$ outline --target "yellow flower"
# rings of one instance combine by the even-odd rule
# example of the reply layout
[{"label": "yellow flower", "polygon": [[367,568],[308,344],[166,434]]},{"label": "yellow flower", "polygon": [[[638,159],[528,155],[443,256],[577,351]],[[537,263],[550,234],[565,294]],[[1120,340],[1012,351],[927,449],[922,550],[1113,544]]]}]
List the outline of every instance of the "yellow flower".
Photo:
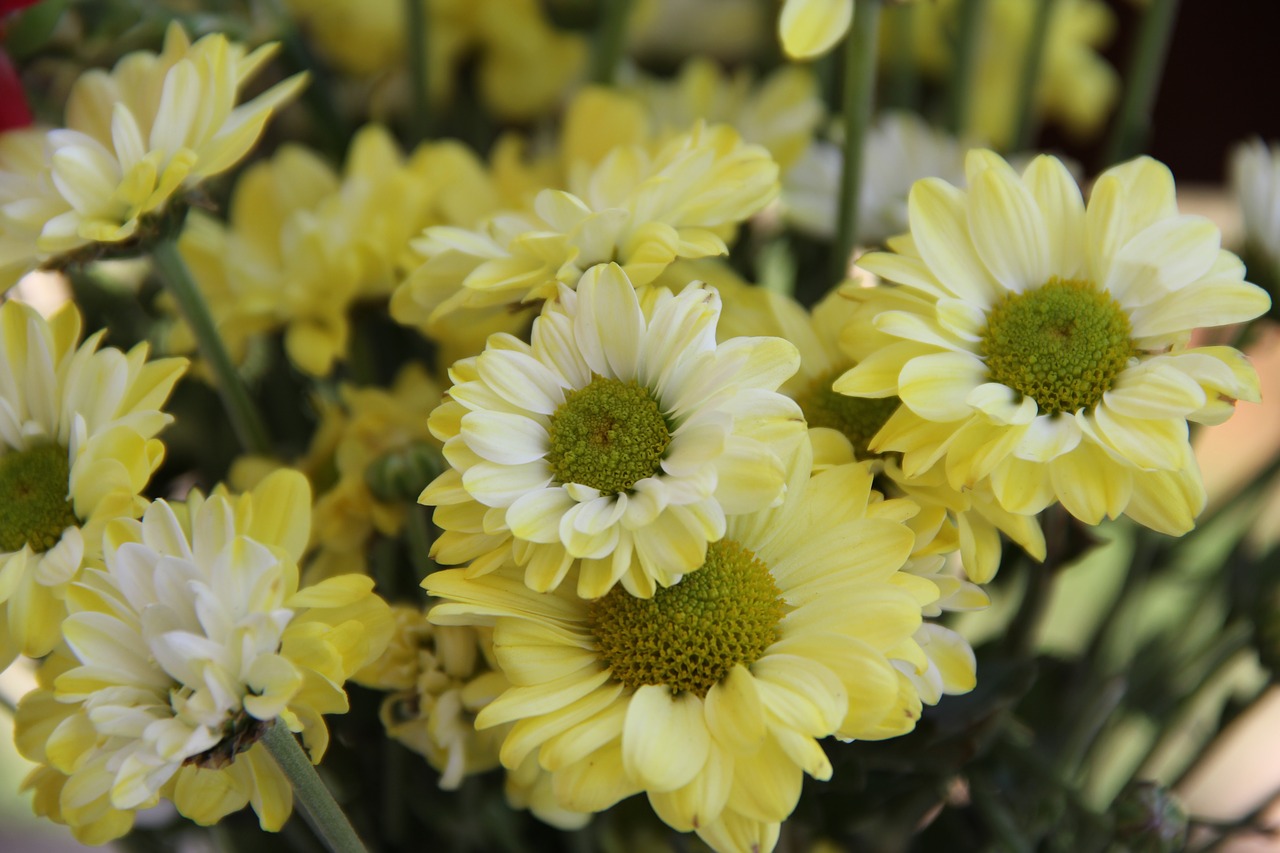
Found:
[{"label": "yellow flower", "polygon": [[[499,747],[512,725],[476,730],[474,723],[477,712],[511,686],[494,659],[491,629],[464,625],[432,626],[424,612],[416,607],[394,606],[392,612],[397,627],[385,654],[355,675],[353,680],[371,688],[393,691],[381,704],[380,717],[388,735],[424,757],[440,774],[441,789],[456,790],[465,776],[486,771],[499,766]],[[507,773],[506,793],[509,804],[516,809],[528,809],[543,821],[563,829],[581,828],[591,815],[562,808],[553,797],[550,775],[541,769],[532,757]]]},{"label": "yellow flower", "polygon": [[510,306],[552,298],[560,284],[575,286],[585,269],[616,260],[636,286],[649,283],[678,257],[702,257],[727,253],[726,241],[739,223],[760,210],[777,192],[777,167],[762,147],[744,144],[732,127],[701,125],[668,141],[652,154],[641,145],[615,148],[593,169],[579,169],[570,177],[569,192],[548,189],[538,193],[532,213],[502,212],[486,219],[479,228],[432,227],[413,245],[427,259],[392,296],[392,316],[431,335],[448,326],[465,325],[472,316],[506,312]]},{"label": "yellow flower", "polygon": [[[548,111],[585,65],[586,43],[580,35],[562,32],[550,25],[536,0],[420,0],[427,18],[427,75],[433,101],[447,102],[458,89],[457,70],[474,54],[478,53],[478,85],[486,107],[508,120],[528,120]],[[386,85],[408,90],[405,68],[408,26],[405,0],[288,0],[287,5],[322,54],[343,72],[362,77],[382,77]]]},{"label": "yellow flower", "polygon": [[1166,167],[1145,157],[1110,169],[1096,181],[1087,211],[1078,187],[1058,159],[1038,156],[1020,176],[994,153],[976,150],[968,156],[968,192],[930,178],[916,184],[909,199],[911,236],[892,243],[897,253],[863,256],[862,267],[901,286],[901,299],[889,288],[868,295],[873,308],[882,293],[894,303],[875,317],[875,327],[897,340],[871,354],[834,383],[839,393],[872,398],[899,397],[902,403],[871,442],[872,450],[902,452],[902,470],[912,478],[941,462],[952,488],[972,488],[987,480],[998,503],[1009,512],[1032,515],[1057,500],[1086,524],[1124,513],[1144,525],[1174,536],[1188,531],[1206,498],[1188,440],[1188,421],[1213,424],[1229,418],[1236,399],[1258,400],[1257,377],[1243,354],[1227,346],[1187,348],[1192,327],[1245,322],[1268,309],[1265,292],[1246,281],[1240,260],[1219,248],[1220,234],[1211,221],[1178,214],[1173,179]]},{"label": "yellow flower", "polygon": [[[328,376],[337,360],[346,358],[350,335],[348,312],[356,300],[386,298],[413,259],[408,241],[426,225],[439,222],[438,205],[451,182],[441,177],[439,159],[451,163],[459,159],[453,143],[422,147],[406,162],[388,131],[378,125],[364,127],[353,140],[344,175],[340,179],[320,156],[300,146],[286,146],[270,160],[250,167],[236,185],[227,226],[200,212],[191,212],[179,246],[232,352],[242,357],[249,339],[283,327],[286,353],[299,368],[314,376]],[[195,348],[185,328],[169,344],[176,349]]]},{"label": "yellow flower", "polygon": [[938,598],[933,583],[900,570],[913,550],[914,534],[897,519],[903,507],[874,501],[869,467],[840,465],[812,477],[807,443],[792,456],[784,503],[729,519],[724,537],[708,548],[705,565],[645,600],[618,588],[591,602],[565,591],[534,593],[507,569],[473,578],[462,570],[435,572],[423,584],[445,601],[429,613],[435,624],[492,624],[495,658],[512,686],[482,710],[475,721],[481,729],[515,722],[500,751],[503,766],[515,768],[532,755],[550,774],[559,804],[579,811],[599,811],[634,793],[644,792],[660,818],[679,831],[695,831],[716,850],[772,849],[782,822],[797,803],[804,773],[826,780],[833,771],[817,739],[879,737],[909,725],[913,696],[892,662],[901,659],[920,671],[928,665],[913,635],[921,624],[921,609]]},{"label": "yellow flower", "polygon": [[[721,290],[726,304],[720,328],[720,336],[775,335],[793,342],[800,353],[800,369],[781,389],[798,402],[809,426],[818,469],[855,461],[870,461],[880,478],[877,488],[894,497],[905,497],[921,507],[921,513],[909,523],[934,555],[960,549],[965,572],[971,580],[984,584],[995,575],[1001,556],[1001,530],[1039,560],[1046,553],[1043,535],[1035,518],[1008,512],[999,506],[986,483],[962,491],[948,485],[941,465],[907,478],[895,453],[872,452],[867,445],[900,404],[897,398],[869,399],[845,396],[832,391],[831,383],[863,358],[896,340],[872,327],[861,300],[871,290],[855,280],[831,292],[809,312],[792,299],[746,284],[716,260],[684,262],[684,274],[707,279]],[[964,609],[987,606],[986,595],[971,585]]]},{"label": "yellow flower", "polygon": [[155,501],[140,521],[116,520],[105,533],[105,569],[89,569],[68,590],[63,632],[72,662],[55,663],[61,674],[22,700],[16,719],[19,743],[27,757],[44,765],[29,782],[50,798],[56,789],[59,807],[48,815],[69,825],[79,837],[99,843],[129,831],[133,812],[170,798],[182,814],[206,825],[251,802],[265,830],[278,831],[292,809],[289,783],[258,740],[273,723],[301,733],[313,761],[319,763],[329,739],[321,714],[348,710],[341,683],[380,654],[393,629],[386,604],[371,592],[371,579],[347,575],[299,590],[297,564],[310,529],[309,489],[302,474],[284,470],[271,475],[250,494],[232,497],[218,490],[207,499],[194,493],[184,507]]},{"label": "yellow flower", "polygon": [[790,58],[805,60],[814,58],[829,51],[847,33],[853,18],[855,5],[854,0],[785,0],[778,22],[778,32],[784,50]]},{"label": "yellow flower", "polygon": [[745,70],[731,75],[704,56],[687,61],[676,78],[669,80],[645,79],[630,89],[646,107],[658,128],[668,133],[685,131],[699,121],[728,124],[736,129],[746,142],[761,145],[768,149],[784,174],[808,146],[824,112],[814,76],[806,69],[791,65],[782,66],[757,86]]},{"label": "yellow flower", "polygon": [[[1114,14],[1102,0],[1055,0],[1052,7],[1035,100],[1036,108],[1044,119],[1056,121],[1077,137],[1089,137],[1099,132],[1119,93],[1119,75],[1097,51],[1109,41],[1115,28]],[[973,87],[981,95],[970,99],[970,113],[964,122],[969,132],[995,146],[1005,148],[1014,141],[1018,88],[1030,39],[1038,0],[991,0],[985,3],[976,52]],[[915,29],[919,59],[927,72],[943,80],[952,73],[954,62],[954,36],[960,0],[939,0],[915,5]]]},{"label": "yellow flower", "polygon": [[441,401],[441,389],[419,364],[410,364],[401,369],[390,389],[344,385],[338,390],[344,419],[334,447],[333,470],[338,479],[318,496],[314,510],[317,519],[312,539],[317,550],[308,569],[308,577],[324,577],[339,571],[364,571],[365,553],[375,531],[388,537],[398,534],[403,527],[408,501],[414,500],[439,470],[439,444],[428,431],[428,416]]},{"label": "yellow flower", "polygon": [[[0,268],[22,272],[90,243],[118,243],[137,236],[142,217],[160,212],[173,195],[237,164],[252,148],[271,114],[298,93],[306,78],[298,74],[242,105],[235,106],[237,92],[275,52],[276,44],[265,45],[247,54],[243,45],[231,43],[222,34],[211,34],[192,44],[180,25],[170,24],[161,54],[140,51],[123,56],[111,72],[87,70],[74,84],[66,108],[66,128],[48,131],[38,179],[40,194],[6,203],[4,217],[30,237],[23,265],[0,257]],[[0,287],[11,285],[16,278],[0,279]],[[0,172],[0,185],[13,178]],[[18,173],[18,179],[31,179],[31,174]]]},{"label": "yellow flower", "polygon": [[664,289],[649,292],[644,309],[625,274],[613,264],[590,269],[576,293],[566,288],[534,324],[531,346],[511,336],[494,336],[481,356],[453,365],[449,401],[432,415],[431,426],[451,467],[424,491],[419,501],[436,507],[435,522],[443,529],[432,554],[447,565],[473,561],[469,572],[479,575],[512,560],[524,568],[528,585],[538,591],[554,590],[575,566],[579,595],[601,597],[620,580],[633,595],[651,596],[656,586],[669,586],[704,562],[708,544],[724,535],[726,515],[754,511],[777,500],[784,488],[788,448],[804,440],[804,426],[796,405],[773,390],[796,369],[795,347],[777,338],[737,339],[717,347],[714,335],[720,306],[717,292],[693,285],[674,297]]},{"label": "yellow flower", "polygon": [[103,528],[112,518],[140,516],[147,503],[139,494],[163,459],[164,445],[155,437],[173,418],[160,410],[186,366],[185,358],[147,361],[148,345],[140,344],[126,354],[111,348],[97,350],[104,333],[98,332],[78,346],[82,321],[76,307],[67,304],[48,322],[28,305],[12,300],[0,305],[0,605],[0,670],[19,653],[38,658],[49,653],[60,639],[59,626],[66,612],[63,600],[66,588],[84,566],[100,560]]}]

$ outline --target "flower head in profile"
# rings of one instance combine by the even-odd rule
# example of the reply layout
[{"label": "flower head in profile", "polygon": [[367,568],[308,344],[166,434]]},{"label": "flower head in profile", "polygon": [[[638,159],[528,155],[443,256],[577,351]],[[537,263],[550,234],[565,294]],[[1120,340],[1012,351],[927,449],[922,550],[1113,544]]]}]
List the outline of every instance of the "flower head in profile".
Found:
[{"label": "flower head in profile", "polygon": [[894,339],[834,382],[836,392],[866,398],[898,397],[903,402],[871,441],[872,450],[902,452],[902,471],[910,478],[941,463],[953,489],[988,482],[997,501],[1008,512],[1032,515],[1057,500],[1075,517],[1091,524],[1122,513],[1153,529],[1174,535],[1189,531],[1206,497],[1188,441],[1188,421],[1215,424],[1230,416],[1236,399],[1258,400],[1257,377],[1245,357],[1230,346],[1188,347],[1192,328],[1245,322],[1268,309],[1266,292],[1245,281],[1241,261],[1221,248],[1218,229],[1204,218],[1178,214],[1172,176],[1163,165],[1144,157],[1110,169],[1096,180],[1087,210],[1076,183],[1057,159],[1039,156],[1020,175],[990,151],[969,154],[967,193],[935,179],[918,182],[909,197],[911,235],[892,244],[896,252],[863,256],[862,267],[901,286],[868,293],[876,328]]},{"label": "flower head in profile", "polygon": [[[0,185],[16,180],[34,184],[35,194],[16,198],[0,195],[0,233],[8,232],[0,262],[0,270],[22,272],[91,243],[117,244],[137,236],[143,217],[160,212],[175,194],[235,165],[252,148],[272,113],[297,94],[306,80],[302,74],[283,81],[245,104],[236,105],[238,91],[276,51],[275,43],[249,51],[220,34],[209,34],[193,44],[180,25],[170,24],[161,53],[139,51],[124,56],[111,71],[88,70],[75,82],[66,106],[65,127],[47,132],[37,174],[0,172]],[[16,279],[0,281],[5,288]]]},{"label": "flower head in profile", "polygon": [[851,25],[855,9],[855,0],[785,0],[778,21],[778,33],[783,49],[789,58],[804,60],[813,59],[826,53],[845,36]]},{"label": "flower head in profile", "polygon": [[264,829],[278,831],[291,810],[290,786],[259,740],[269,725],[283,725],[301,734],[314,762],[321,760],[329,738],[321,714],[347,711],[343,681],[381,654],[393,628],[386,604],[371,592],[372,580],[361,576],[342,576],[299,590],[297,563],[310,531],[310,491],[303,475],[287,470],[271,474],[252,493],[235,497],[217,491],[206,499],[195,493],[183,507],[157,500],[140,520],[116,520],[105,531],[104,569],[89,569],[67,591],[68,616],[62,627],[68,651],[52,684],[25,696],[17,715],[18,743],[29,758],[43,765],[27,783],[37,789],[36,808],[71,827],[78,837],[98,843],[128,832],[134,812],[167,797],[187,817],[206,825],[252,802]]},{"label": "flower head in profile", "polygon": [[73,305],[64,306],[48,321],[28,305],[11,299],[0,306],[0,670],[19,653],[34,657],[46,656],[59,642],[66,587],[85,566],[100,561],[103,529],[114,518],[140,516],[147,502],[139,495],[164,457],[164,445],[155,436],[173,419],[161,410],[187,363],[179,358],[148,361],[148,345],[140,344],[127,353],[99,346],[104,333],[100,331],[80,344],[81,316]]},{"label": "flower head in profile", "polygon": [[495,658],[512,685],[476,716],[480,729],[514,723],[499,753],[503,765],[515,768],[532,755],[551,776],[556,800],[574,810],[598,811],[642,791],[660,817],[678,831],[695,831],[716,850],[771,849],[799,796],[804,774],[827,780],[833,770],[817,740],[832,735],[845,739],[886,737],[911,729],[920,701],[893,662],[906,660],[913,671],[925,671],[928,662],[913,637],[939,589],[927,579],[902,571],[913,549],[914,535],[900,520],[901,506],[877,501],[867,465],[840,465],[810,478],[810,449],[803,443],[792,458],[784,503],[729,519],[724,537],[708,547],[704,565],[645,600],[619,587],[591,602],[563,590],[539,595],[507,569],[473,578],[461,569],[431,573],[423,586],[445,600],[429,614],[436,624],[492,624]]},{"label": "flower head in profile", "polygon": [[779,338],[739,338],[717,346],[714,336],[721,303],[715,290],[692,285],[676,295],[659,287],[648,291],[643,304],[624,272],[613,263],[588,270],[576,292],[565,287],[534,324],[530,345],[508,335],[494,335],[482,355],[453,365],[448,401],[432,415],[431,426],[451,467],[424,491],[419,501],[436,506],[435,521],[445,532],[436,540],[433,555],[446,564],[471,563],[470,574],[481,574],[512,560],[524,569],[528,586],[541,592],[556,588],[575,567],[578,594],[597,599],[620,581],[632,594],[649,597],[658,586],[669,586],[705,562],[708,545],[724,535],[726,516],[758,510],[780,499],[786,480],[785,456],[806,434],[797,406],[774,389],[796,370],[796,348]]},{"label": "flower head in profile", "polygon": [[738,224],[762,209],[776,194],[778,168],[764,148],[745,144],[731,126],[701,124],[664,142],[653,151],[641,144],[615,146],[594,167],[580,162],[569,177],[569,191],[547,189],[538,193],[531,212],[498,212],[473,229],[439,226],[428,228],[414,246],[427,260],[394,293],[390,310],[397,321],[417,326],[429,335],[493,312],[553,298],[562,284],[574,288],[585,271],[593,266],[616,261],[636,287],[648,284],[676,259],[727,254],[727,243]]}]

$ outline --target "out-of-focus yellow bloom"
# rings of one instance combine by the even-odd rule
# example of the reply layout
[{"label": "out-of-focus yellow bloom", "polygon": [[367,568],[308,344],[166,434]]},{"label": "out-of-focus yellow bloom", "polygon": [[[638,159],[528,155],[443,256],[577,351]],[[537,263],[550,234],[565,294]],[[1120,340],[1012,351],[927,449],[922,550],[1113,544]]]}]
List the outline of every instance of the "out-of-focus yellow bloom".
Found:
[{"label": "out-of-focus yellow bloom", "polygon": [[[159,212],[176,193],[235,166],[253,146],[272,113],[300,91],[306,76],[296,75],[246,103],[236,107],[237,92],[275,52],[275,43],[251,51],[219,34],[211,34],[192,44],[180,25],[170,25],[161,54],[139,51],[123,57],[110,72],[90,69],[73,86],[66,109],[66,127],[45,133],[43,157],[37,162],[30,154],[31,131],[20,131],[27,154],[20,159],[1,154],[0,186],[19,181],[35,195],[0,189],[0,269],[7,273],[0,286],[7,289],[22,272],[91,243],[116,244],[137,236],[142,217]],[[23,171],[14,176],[7,172],[16,162]],[[26,170],[40,168],[35,176]]]},{"label": "out-of-focus yellow bloom", "polygon": [[472,317],[507,312],[508,307],[553,298],[560,283],[573,288],[586,269],[616,260],[636,287],[650,282],[678,257],[701,257],[728,253],[726,243],[739,223],[760,210],[777,192],[777,166],[762,147],[744,144],[734,129],[724,125],[698,126],[649,152],[642,146],[615,147],[595,168],[575,169],[569,180],[569,191],[545,190],[538,194],[531,213],[504,212],[493,215],[475,230],[445,227],[429,228],[413,246],[428,259],[395,292],[390,310],[397,321],[417,326],[429,335]]},{"label": "out-of-focus yellow bloom", "polygon": [[297,565],[310,531],[310,493],[305,477],[295,471],[279,471],[266,478],[252,493],[234,497],[218,489],[207,499],[196,493],[182,506],[155,501],[140,521],[116,520],[104,535],[105,569],[89,569],[67,592],[68,616],[62,628],[70,659],[50,664],[58,674],[21,701],[16,719],[18,744],[27,757],[44,765],[27,782],[38,789],[36,810],[69,825],[80,839],[98,844],[129,831],[134,812],[167,798],[196,823],[210,824],[251,802],[265,830],[277,831],[291,812],[290,784],[259,742],[268,725],[284,725],[301,735],[313,761],[318,764],[328,745],[328,732],[321,715],[347,711],[343,682],[382,653],[393,627],[389,611],[365,577],[343,576],[299,590]]},{"label": "out-of-focus yellow bloom", "polygon": [[747,71],[730,74],[703,56],[688,61],[676,77],[669,81],[645,79],[629,89],[642,101],[658,131],[668,133],[683,132],[700,120],[731,125],[741,134],[744,141],[761,145],[768,149],[784,174],[808,146],[824,112],[813,75],[806,69],[795,66],[782,66],[757,86]]},{"label": "out-of-focus yellow bloom", "polygon": [[343,385],[339,392],[341,408],[345,415],[334,451],[335,483],[317,498],[315,506],[316,527],[312,540],[317,549],[308,571],[318,578],[345,571],[364,571],[369,542],[375,531],[389,537],[400,533],[408,506],[436,475],[439,444],[428,430],[428,416],[441,402],[441,389],[420,365],[411,364],[401,369],[390,389]]},{"label": "out-of-focus yellow bloom", "polygon": [[155,437],[173,418],[160,410],[188,362],[180,358],[147,361],[148,345],[140,343],[127,354],[113,348],[98,349],[103,330],[78,345],[82,320],[75,306],[67,304],[48,322],[29,306],[11,299],[0,306],[0,607],[0,669],[6,668],[18,653],[36,657],[47,655],[60,640],[67,585],[78,577],[82,567],[100,562],[103,530],[112,518],[140,516],[148,502],[139,495],[164,457],[164,444]]},{"label": "out-of-focus yellow bloom", "polygon": [[777,338],[736,339],[717,346],[714,335],[721,304],[716,291],[692,285],[676,296],[665,290],[650,292],[643,308],[631,283],[616,264],[590,269],[575,293],[566,287],[535,322],[530,345],[510,336],[493,336],[482,355],[453,365],[448,401],[432,414],[431,425],[451,466],[422,493],[421,502],[437,507],[434,521],[445,531],[434,543],[433,555],[446,564],[470,563],[469,573],[478,576],[511,561],[523,568],[529,587],[544,593],[568,579],[585,598],[599,598],[620,582],[633,595],[648,597],[699,567],[709,546],[723,535],[727,516],[754,511],[777,501],[785,485],[790,447],[807,440],[797,406],[774,389],[796,369],[795,347]]},{"label": "out-of-focus yellow bloom", "polygon": [[[385,299],[402,276],[404,269],[417,263],[408,242],[427,225],[468,216],[477,199],[460,204],[459,183],[469,190],[485,180],[482,168],[460,144],[447,142],[422,146],[406,160],[387,130],[374,124],[359,131],[354,140],[341,178],[315,153],[300,146],[288,145],[271,159],[248,168],[237,184],[227,224],[193,210],[179,245],[233,356],[242,357],[251,338],[283,327],[286,354],[302,370],[314,376],[328,376],[336,362],[346,357],[350,337],[349,312],[355,301]],[[195,348],[186,326],[177,326],[168,345],[181,351]]]},{"label": "out-of-focus yellow bloom", "polygon": [[1182,535],[1205,504],[1205,490],[1188,442],[1188,422],[1216,424],[1230,417],[1237,399],[1258,400],[1258,379],[1247,359],[1232,347],[1188,347],[1192,328],[1244,322],[1268,310],[1267,293],[1245,281],[1241,261],[1221,248],[1217,226],[1199,217],[1178,214],[1172,174],[1162,165],[1145,157],[1114,167],[1097,179],[1087,209],[1075,181],[1059,160],[1041,155],[1020,175],[991,151],[972,151],[967,159],[968,192],[930,178],[916,184],[909,201],[911,235],[891,244],[895,252],[865,255],[859,265],[902,287],[867,291],[876,329],[897,339],[867,356],[834,383],[836,392],[864,398],[899,398],[902,402],[871,441],[872,450],[902,452],[902,471],[911,478],[942,464],[952,488],[973,488],[988,481],[999,504],[1010,512],[1029,516],[1056,502],[1087,524],[1123,514],[1164,534]]},{"label": "out-of-focus yellow bloom", "polygon": [[[473,54],[479,54],[478,84],[486,106],[503,119],[526,120],[547,112],[581,72],[586,60],[586,43],[580,35],[558,31],[547,21],[536,0],[421,0],[426,17],[428,76],[433,101],[447,102],[456,89],[457,69]],[[408,26],[405,0],[288,0],[287,6],[315,42],[320,53],[341,70],[360,77],[402,78],[405,74]]]},{"label": "out-of-focus yellow bloom", "polygon": [[[1118,74],[1098,52],[1110,39],[1115,27],[1114,15],[1102,0],[1055,0],[1052,7],[1034,106],[1044,120],[1057,122],[1076,136],[1091,137],[1103,126],[1119,92]],[[1031,36],[1037,0],[988,0],[984,5],[973,80],[974,97],[970,99],[970,112],[965,121],[966,132],[1001,149],[1011,144],[1016,124],[1017,92]],[[941,0],[914,4],[916,53],[924,71],[944,81],[952,72],[954,59],[953,37],[960,0]]]},{"label": "out-of-focus yellow bloom", "polygon": [[790,58],[806,60],[814,58],[828,52],[845,34],[851,25],[855,8],[854,0],[785,0],[778,22],[778,32],[784,50]]}]

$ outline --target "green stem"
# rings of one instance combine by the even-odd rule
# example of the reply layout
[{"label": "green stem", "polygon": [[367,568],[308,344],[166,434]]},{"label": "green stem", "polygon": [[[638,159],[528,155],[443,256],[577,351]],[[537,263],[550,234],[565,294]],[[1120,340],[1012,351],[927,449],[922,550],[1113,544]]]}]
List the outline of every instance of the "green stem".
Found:
[{"label": "green stem", "polygon": [[1106,164],[1112,164],[1136,155],[1144,146],[1149,131],[1151,118],[1177,15],[1179,0],[1151,0],[1145,13],[1136,36],[1136,43],[1125,76],[1125,86],[1119,110],[1114,122],[1106,149]]},{"label": "green stem", "polygon": [[919,82],[914,53],[915,7],[910,3],[892,5],[885,11],[886,21],[889,25],[889,42],[890,46],[884,91],[885,106],[892,109],[915,110],[919,96]]},{"label": "green stem", "polygon": [[256,453],[270,453],[271,444],[266,427],[223,343],[208,307],[179,252],[174,239],[165,239],[153,246],[152,257],[164,285],[175,301],[180,312],[194,333],[200,353],[214,373],[217,388],[239,441],[246,450]]},{"label": "green stem", "polygon": [[1013,151],[1030,150],[1034,138],[1036,113],[1035,97],[1040,78],[1049,26],[1056,0],[1037,0],[1035,14],[1021,72],[1014,113],[1017,118]]},{"label": "green stem", "polygon": [[844,45],[843,117],[844,123],[843,160],[839,199],[838,228],[832,261],[833,282],[843,281],[848,275],[848,268],[857,239],[857,222],[863,165],[864,142],[871,122],[876,69],[876,49],[882,0],[863,0],[858,6],[851,33]]},{"label": "green stem", "polygon": [[1152,761],[1170,745],[1185,729],[1183,723],[1206,693],[1215,686],[1217,678],[1249,643],[1251,632],[1247,624],[1237,623],[1224,630],[1217,643],[1205,652],[1203,657],[1207,662],[1199,669],[1203,674],[1194,687],[1184,694],[1171,711],[1165,715],[1160,731],[1136,765],[1127,784],[1132,784],[1146,776]]},{"label": "green stem", "polygon": [[1023,834],[1013,814],[1004,803],[1004,799],[986,779],[979,775],[974,775],[969,778],[971,801],[980,813],[1000,848],[1017,853],[1031,853],[1033,846]]},{"label": "green stem", "polygon": [[978,42],[981,34],[981,23],[986,0],[961,0],[959,14],[957,41],[947,106],[946,125],[952,135],[959,137],[965,132],[971,100]]},{"label": "green stem", "polygon": [[269,725],[262,741],[290,782],[303,815],[316,833],[333,853],[368,853],[341,808],[333,798],[292,733],[278,720]]},{"label": "green stem", "polygon": [[412,99],[411,113],[409,123],[412,145],[420,142],[430,136],[431,118],[429,95],[429,37],[426,5],[425,0],[405,0],[407,15],[407,49]]},{"label": "green stem", "polygon": [[602,12],[593,52],[591,80],[603,85],[613,85],[617,68],[623,52],[631,0],[602,0]]}]

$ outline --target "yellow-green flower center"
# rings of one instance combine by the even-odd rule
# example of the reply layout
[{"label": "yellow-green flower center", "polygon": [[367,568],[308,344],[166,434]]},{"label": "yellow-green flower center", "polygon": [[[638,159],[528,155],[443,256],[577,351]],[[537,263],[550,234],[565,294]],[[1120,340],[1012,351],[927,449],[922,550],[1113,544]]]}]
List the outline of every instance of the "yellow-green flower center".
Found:
[{"label": "yellow-green flower center", "polygon": [[732,540],[723,539],[709,545],[705,564],[673,586],[659,589],[651,599],[636,598],[619,586],[588,605],[589,622],[601,657],[610,666],[613,677],[627,686],[666,685],[675,693],[688,691],[702,697],[737,664],[749,665],[759,659],[779,635],[779,624],[784,612],[782,597],[767,566],[751,551]]},{"label": "yellow-green flower center", "polygon": [[11,451],[0,457],[0,552],[8,553],[21,550],[25,544],[38,553],[47,551],[58,542],[64,529],[80,524],[74,513],[72,502],[68,498],[69,466],[67,449],[57,445],[47,445],[24,451]]},{"label": "yellow-green flower center", "polygon": [[577,483],[594,488],[605,494],[615,494],[629,490],[637,481],[656,474],[671,438],[668,424],[651,392],[641,384],[597,376],[586,387],[567,393],[565,401],[550,418],[550,449],[546,458],[557,480],[563,483]]},{"label": "yellow-green flower center", "polygon": [[877,399],[845,396],[832,390],[832,383],[847,370],[847,366],[833,370],[818,377],[797,399],[809,426],[834,429],[845,435],[851,443],[858,459],[866,459],[875,455],[868,450],[868,444],[898,407],[900,400],[897,396]]},{"label": "yellow-green flower center", "polygon": [[1095,405],[1110,388],[1135,352],[1129,320],[1120,305],[1107,293],[1098,290],[1088,281],[1054,278],[1036,290],[1005,296],[991,309],[981,343],[990,381],[1003,384],[1036,401],[1041,414],[1071,413]]}]

